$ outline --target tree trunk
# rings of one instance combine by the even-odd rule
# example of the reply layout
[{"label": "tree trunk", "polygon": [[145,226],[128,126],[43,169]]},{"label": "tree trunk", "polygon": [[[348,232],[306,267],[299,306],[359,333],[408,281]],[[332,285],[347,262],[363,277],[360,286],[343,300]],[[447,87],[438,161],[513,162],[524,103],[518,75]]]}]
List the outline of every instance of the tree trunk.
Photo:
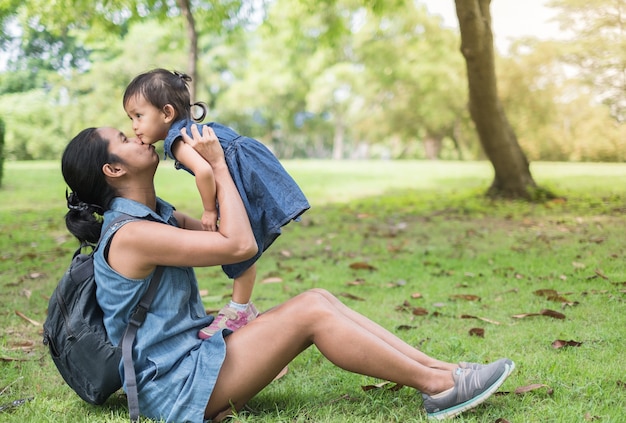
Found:
[{"label": "tree trunk", "polygon": [[495,69],[493,38],[491,29],[490,0],[455,0],[457,17],[458,17],[461,36],[461,51],[466,61],[469,90],[469,106],[471,117],[476,126],[482,147],[495,170],[495,176],[492,184],[487,193],[491,197],[518,198],[536,200],[537,188],[530,172],[528,160],[520,147],[515,134],[508,121],[498,96]]},{"label": "tree trunk", "polygon": [[192,79],[191,83],[189,85],[191,101],[193,104],[196,100],[197,74],[198,48],[198,38],[195,23],[190,4],[190,0],[176,0],[179,6],[182,14],[185,19],[187,34],[189,42],[188,61],[186,72]]},{"label": "tree trunk", "polygon": [[339,115],[336,121],[335,130],[333,138],[333,143],[332,156],[333,160],[341,160],[343,157],[344,142],[345,132],[345,127],[341,115]]}]

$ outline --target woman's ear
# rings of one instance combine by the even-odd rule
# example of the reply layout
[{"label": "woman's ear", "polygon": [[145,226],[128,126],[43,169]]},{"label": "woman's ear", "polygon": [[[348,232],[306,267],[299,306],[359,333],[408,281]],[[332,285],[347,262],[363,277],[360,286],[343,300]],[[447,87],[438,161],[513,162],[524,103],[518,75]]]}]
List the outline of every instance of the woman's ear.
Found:
[{"label": "woman's ear", "polygon": [[171,104],[167,104],[163,107],[162,111],[164,115],[165,121],[165,123],[169,123],[174,121],[176,114],[175,110]]},{"label": "woman's ear", "polygon": [[115,178],[118,177],[123,176],[126,172],[125,168],[117,164],[116,164],[107,163],[103,165],[102,170],[106,178],[107,177]]}]

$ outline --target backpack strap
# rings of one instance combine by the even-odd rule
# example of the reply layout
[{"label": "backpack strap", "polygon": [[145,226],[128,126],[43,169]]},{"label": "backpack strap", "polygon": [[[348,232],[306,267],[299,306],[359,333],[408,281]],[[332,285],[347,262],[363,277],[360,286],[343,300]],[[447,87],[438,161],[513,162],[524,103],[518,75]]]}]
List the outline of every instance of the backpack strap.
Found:
[{"label": "backpack strap", "polygon": [[[138,395],[135,370],[132,353],[132,349],[137,332],[144,322],[151,304],[156,294],[164,268],[161,266],[157,266],[147,290],[141,298],[135,310],[132,314],[121,341],[124,374],[127,390],[127,399],[130,417],[131,422],[139,422],[139,410]],[[142,220],[122,213],[109,224],[104,233],[119,223],[129,221]],[[106,244],[105,255],[107,255],[110,242],[111,236]]]},{"label": "backpack strap", "polygon": [[127,389],[127,398],[131,422],[137,422],[139,418],[139,411],[138,396],[136,378],[132,354],[132,347],[138,330],[142,325],[146,318],[147,312],[155,296],[163,271],[163,266],[157,266],[147,291],[142,297],[137,307],[131,316],[129,323],[125,331],[121,342],[123,359],[125,380]]}]

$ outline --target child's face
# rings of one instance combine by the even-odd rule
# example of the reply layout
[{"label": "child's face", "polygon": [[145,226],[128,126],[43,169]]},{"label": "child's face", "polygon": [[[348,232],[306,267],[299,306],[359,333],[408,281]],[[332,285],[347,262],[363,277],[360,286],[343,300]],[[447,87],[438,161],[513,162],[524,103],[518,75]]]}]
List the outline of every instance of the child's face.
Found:
[{"label": "child's face", "polygon": [[150,103],[141,95],[136,95],[128,100],[125,106],[126,113],[132,122],[133,130],[138,138],[145,144],[153,144],[158,141],[164,140],[171,125],[171,119],[161,110],[157,108]]}]

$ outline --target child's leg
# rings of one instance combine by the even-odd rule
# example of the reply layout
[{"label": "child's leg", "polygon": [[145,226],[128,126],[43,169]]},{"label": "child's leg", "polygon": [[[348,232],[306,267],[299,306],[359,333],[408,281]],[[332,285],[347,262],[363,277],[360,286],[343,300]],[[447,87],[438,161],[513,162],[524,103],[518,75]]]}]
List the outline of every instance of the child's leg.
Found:
[{"label": "child's leg", "polygon": [[241,274],[239,277],[234,279],[233,284],[233,289],[232,300],[234,303],[246,305],[250,302],[253,289],[256,277],[256,264],[254,264]]},{"label": "child's leg", "polygon": [[223,329],[227,329],[234,330],[238,329],[257,317],[258,312],[254,306],[250,301],[256,277],[256,265],[254,264],[233,281],[233,290],[231,302],[220,310],[211,324],[199,331],[198,336],[203,339],[207,339],[215,333]]}]

